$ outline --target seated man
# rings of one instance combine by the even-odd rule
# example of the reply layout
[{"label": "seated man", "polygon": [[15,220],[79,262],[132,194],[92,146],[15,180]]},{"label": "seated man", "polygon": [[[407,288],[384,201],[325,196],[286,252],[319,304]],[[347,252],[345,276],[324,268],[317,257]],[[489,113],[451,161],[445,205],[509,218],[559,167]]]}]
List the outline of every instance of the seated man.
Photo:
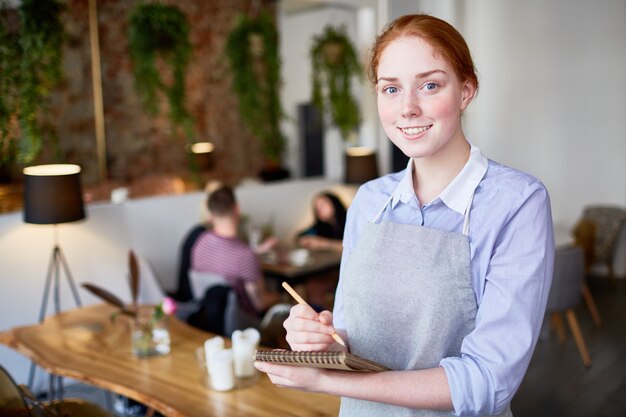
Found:
[{"label": "seated man", "polygon": [[[240,219],[240,210],[233,191],[230,187],[223,186],[212,192],[208,197],[207,204],[212,228],[208,229],[200,234],[191,250],[191,269],[196,271],[207,272],[222,276],[236,290],[244,291],[250,302],[258,316],[279,301],[279,294],[267,291],[257,256],[248,245],[237,238]],[[203,294],[194,294],[195,298],[203,297]]]}]

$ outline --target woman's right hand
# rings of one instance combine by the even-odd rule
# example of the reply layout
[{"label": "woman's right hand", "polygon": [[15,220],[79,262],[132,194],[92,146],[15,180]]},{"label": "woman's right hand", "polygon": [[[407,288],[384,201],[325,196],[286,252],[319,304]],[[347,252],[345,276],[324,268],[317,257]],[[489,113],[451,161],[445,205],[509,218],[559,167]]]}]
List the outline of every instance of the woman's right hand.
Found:
[{"label": "woman's right hand", "polygon": [[309,306],[302,304],[297,304],[291,308],[290,314],[283,324],[287,332],[286,339],[293,351],[313,351],[346,350],[343,347],[336,343],[332,336],[335,330],[332,324],[333,318],[331,311],[323,311],[318,313]]}]

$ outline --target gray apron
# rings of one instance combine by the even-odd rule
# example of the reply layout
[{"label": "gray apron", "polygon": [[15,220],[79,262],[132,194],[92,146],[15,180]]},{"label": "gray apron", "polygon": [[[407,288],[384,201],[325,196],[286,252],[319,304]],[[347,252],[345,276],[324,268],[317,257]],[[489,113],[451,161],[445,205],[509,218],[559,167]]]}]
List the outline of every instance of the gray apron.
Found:
[{"label": "gray apron", "polygon": [[[472,286],[468,236],[470,199],[466,212],[462,234],[413,225],[386,222],[376,223],[391,200],[391,197],[373,221],[365,226],[358,243],[348,258],[343,275],[343,298],[346,327],[351,352],[385,365],[394,370],[420,369],[437,367],[442,358],[459,356],[463,338],[474,329],[477,306]],[[340,417],[407,416],[453,416],[451,412],[414,409],[343,397],[341,401]],[[512,416],[508,407],[498,416]]]}]

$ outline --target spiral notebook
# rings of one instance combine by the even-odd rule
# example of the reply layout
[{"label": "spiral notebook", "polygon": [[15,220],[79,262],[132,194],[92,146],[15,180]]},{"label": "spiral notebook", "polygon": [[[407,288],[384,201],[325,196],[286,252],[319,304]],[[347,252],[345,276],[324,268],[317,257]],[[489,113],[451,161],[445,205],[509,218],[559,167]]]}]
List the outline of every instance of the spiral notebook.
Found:
[{"label": "spiral notebook", "polygon": [[255,353],[255,360],[295,366],[305,366],[348,371],[365,372],[375,372],[388,371],[389,369],[382,365],[347,352],[306,351],[291,351],[278,349],[272,350],[257,350]]}]

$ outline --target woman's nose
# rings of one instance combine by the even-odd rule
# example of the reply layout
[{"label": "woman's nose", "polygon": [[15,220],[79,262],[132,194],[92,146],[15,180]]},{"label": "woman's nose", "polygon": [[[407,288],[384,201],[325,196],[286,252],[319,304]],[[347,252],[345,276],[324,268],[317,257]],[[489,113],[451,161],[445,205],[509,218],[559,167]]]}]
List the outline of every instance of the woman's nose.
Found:
[{"label": "woman's nose", "polygon": [[413,117],[418,116],[421,112],[419,101],[418,97],[416,92],[409,91],[404,95],[402,105],[402,115],[405,117]]}]

